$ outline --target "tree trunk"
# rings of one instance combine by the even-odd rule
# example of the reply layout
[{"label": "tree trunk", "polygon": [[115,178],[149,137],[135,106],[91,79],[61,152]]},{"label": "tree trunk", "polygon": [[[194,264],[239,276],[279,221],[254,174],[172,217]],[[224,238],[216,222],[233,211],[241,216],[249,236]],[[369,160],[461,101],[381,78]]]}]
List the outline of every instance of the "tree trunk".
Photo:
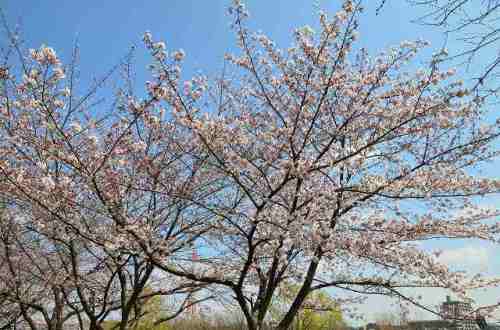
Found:
[{"label": "tree trunk", "polygon": [[306,277],[302,286],[295,298],[287,313],[278,325],[276,330],[288,330],[292,324],[302,305],[310,291],[311,286],[319,264],[321,256],[321,250],[319,247],[315,254],[315,259],[312,260],[309,266]]},{"label": "tree trunk", "polygon": [[89,330],[104,330],[99,321],[98,323],[97,320],[91,320],[89,328]]}]

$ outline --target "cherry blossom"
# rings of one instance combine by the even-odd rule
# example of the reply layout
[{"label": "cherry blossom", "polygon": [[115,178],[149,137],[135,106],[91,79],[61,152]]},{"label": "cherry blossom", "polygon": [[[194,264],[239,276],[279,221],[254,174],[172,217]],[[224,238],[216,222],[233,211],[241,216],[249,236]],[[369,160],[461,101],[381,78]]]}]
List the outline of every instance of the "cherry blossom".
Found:
[{"label": "cherry blossom", "polygon": [[[467,275],[441,264],[435,253],[422,247],[425,242],[436,239],[474,239],[499,243],[499,210],[482,206],[479,198],[500,192],[500,180],[475,174],[474,168],[499,156],[494,144],[500,133],[500,127],[481,100],[471,95],[452,68],[444,68],[438,52],[430,59],[429,66],[416,69],[411,65],[417,53],[429,44],[424,41],[405,41],[374,56],[356,46],[358,21],[362,8],[359,1],[346,0],[335,15],[320,12],[317,32],[307,26],[294,31],[292,46],[282,50],[263,33],[251,33],[246,24],[249,15],[241,1],[234,1],[230,11],[239,52],[225,55],[228,69],[221,77],[210,78],[200,74],[186,78],[181,66],[187,55],[146,32],[142,40],[151,56],[150,75],[142,94],[131,91],[126,69],[124,83],[111,93],[116,96],[107,111],[98,106],[95,87],[82,95],[75,93],[72,66],[64,66],[52,48],[43,46],[20,59],[23,67],[0,74],[0,196],[5,199],[6,219],[17,227],[19,258],[38,259],[36,275],[48,274],[27,297],[55,302],[59,296],[42,296],[40,288],[53,288],[64,297],[63,312],[76,313],[90,322],[90,329],[102,329],[102,323],[112,311],[119,310],[123,330],[138,317],[145,290],[156,272],[170,279],[152,292],[159,295],[190,294],[205,287],[224,291],[241,310],[250,330],[263,329],[274,297],[291,283],[298,288],[275,329],[286,329],[313,291],[330,288],[340,295],[335,298],[340,305],[362,301],[363,295],[387,295],[429,310],[416,296],[407,295],[406,288],[445,288],[464,298],[473,289],[499,285],[498,279]],[[6,271],[17,277],[34,276],[29,268],[17,267],[13,256],[6,256],[12,245],[4,243],[3,256],[13,266]],[[31,240],[22,241],[26,228],[48,248],[36,250]],[[0,288],[19,284],[0,277]],[[22,307],[28,300],[21,296],[13,298]],[[188,306],[184,302],[172,318]],[[53,262],[61,272],[49,270]],[[193,258],[193,249],[198,249],[199,258]]]}]

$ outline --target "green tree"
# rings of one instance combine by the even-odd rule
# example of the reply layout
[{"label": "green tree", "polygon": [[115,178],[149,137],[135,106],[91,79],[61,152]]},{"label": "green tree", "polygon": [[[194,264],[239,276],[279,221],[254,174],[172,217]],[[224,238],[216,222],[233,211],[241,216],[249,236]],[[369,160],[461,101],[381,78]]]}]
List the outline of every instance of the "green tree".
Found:
[{"label": "green tree", "polygon": [[155,324],[162,316],[162,304],[160,296],[153,296],[147,300],[142,310],[143,316],[140,317],[139,320],[132,329],[135,330],[168,330],[169,328],[166,323]]},{"label": "green tree", "polygon": [[[141,304],[135,310],[134,321],[130,325],[130,330],[168,330],[170,329],[165,322],[158,324],[156,322],[163,317],[161,296],[157,295],[152,296],[141,300]],[[109,320],[104,322],[103,326],[104,330],[114,330],[119,329],[120,321],[114,320]],[[147,296],[153,292],[150,288],[145,288],[143,295]]]},{"label": "green tree", "polygon": [[[342,328],[344,324],[340,307],[330,295],[324,291],[315,291],[308,296],[304,304],[295,319],[293,330],[312,330],[335,329]],[[288,285],[281,292],[281,293],[273,303],[270,310],[271,319],[279,319],[282,315],[283,311],[281,306],[289,304],[293,299],[297,293],[300,287],[296,285]]]}]

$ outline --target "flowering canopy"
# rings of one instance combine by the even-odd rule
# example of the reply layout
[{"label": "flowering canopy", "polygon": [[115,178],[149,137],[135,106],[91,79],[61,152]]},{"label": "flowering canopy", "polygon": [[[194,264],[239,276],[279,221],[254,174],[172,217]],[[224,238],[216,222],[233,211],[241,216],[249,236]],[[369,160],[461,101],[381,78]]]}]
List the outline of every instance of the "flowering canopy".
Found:
[{"label": "flowering canopy", "polygon": [[[499,192],[500,180],[471,175],[469,169],[498,155],[491,142],[500,135],[499,122],[490,121],[481,99],[471,97],[451,70],[441,70],[438,53],[432,59],[429,66],[420,70],[404,69],[426,42],[406,42],[374,57],[354,48],[360,3],[347,0],[336,15],[319,14],[320,32],[308,28],[296,29],[294,46],[280,51],[266,35],[250,33],[244,24],[248,14],[238,0],[231,9],[241,54],[225,56],[236,70],[212,81],[200,75],[184,82],[180,77],[184,51],[167,52],[165,42],[156,42],[148,31],[143,40],[154,59],[151,69],[153,81],[146,83],[147,99],[141,100],[120,89],[116,110],[98,117],[85,98],[76,100],[54,51],[45,47],[31,52],[32,60],[21,81],[4,73],[4,88],[0,106],[1,132],[0,159],[1,191],[16,208],[29,216],[41,232],[52,226],[101,248],[108,254],[139,256],[153,267],[184,280],[228,289],[243,312],[250,330],[263,328],[273,297],[292,281],[299,287],[276,329],[287,329],[310,292],[329,287],[365,294],[381,294],[398,297],[423,307],[419,300],[404,293],[404,288],[437,287],[449,289],[462,296],[469,289],[497,284],[496,279],[470,278],[439,263],[437,256],[424,250],[417,242],[437,238],[473,238],[497,242],[499,211],[478,206],[474,197]],[[193,245],[199,247],[201,258],[190,261],[186,254]],[[349,304],[339,296],[344,308]]]}]

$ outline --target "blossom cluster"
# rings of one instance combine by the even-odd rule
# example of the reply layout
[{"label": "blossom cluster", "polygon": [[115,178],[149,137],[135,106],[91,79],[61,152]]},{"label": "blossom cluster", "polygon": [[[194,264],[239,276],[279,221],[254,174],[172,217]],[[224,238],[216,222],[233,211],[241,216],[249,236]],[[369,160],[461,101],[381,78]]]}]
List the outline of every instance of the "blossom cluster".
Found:
[{"label": "blossom cluster", "polygon": [[[37,299],[58,302],[66,299],[68,310],[79,310],[96,326],[112,311],[121,308],[123,317],[141,302],[122,304],[117,297],[138,299],[156,271],[174,278],[181,283],[181,294],[191,296],[187,288],[224,288],[242,309],[250,329],[259,329],[269,312],[270,301],[291,282],[299,287],[279,324],[286,329],[298,306],[315,303],[313,291],[328,287],[362,293],[401,296],[418,305],[419,298],[406,296],[404,288],[440,287],[465,297],[471,289],[499,285],[498,279],[467,275],[441,263],[434,252],[424,249],[420,243],[435,239],[474,239],[499,243],[499,210],[478,206],[477,198],[500,192],[500,179],[475,175],[471,169],[499,155],[493,142],[500,134],[499,124],[490,120],[482,102],[471,96],[452,68],[443,68],[437,59],[418,71],[407,65],[427,43],[406,41],[373,57],[353,46],[358,37],[357,24],[362,8],[358,1],[347,0],[333,17],[321,11],[318,32],[307,26],[296,30],[292,47],[281,49],[263,33],[252,34],[246,26],[248,15],[243,4],[235,0],[231,11],[239,52],[224,56],[231,69],[215,80],[199,75],[184,80],[181,67],[186,55],[183,50],[169,50],[165,42],[155,40],[149,31],[142,38],[152,58],[150,81],[144,83],[143,99],[125,88],[119,88],[109,112],[91,107],[97,103],[88,95],[78,96],[54,50],[46,46],[30,51],[30,61],[18,79],[11,71],[0,70],[0,81],[10,81],[0,93],[0,195],[4,200],[0,257],[7,266],[0,266],[0,283],[27,294],[9,298],[23,306]],[[39,280],[47,274],[39,286],[25,287],[18,283]],[[88,308],[92,301],[99,308]]]}]

